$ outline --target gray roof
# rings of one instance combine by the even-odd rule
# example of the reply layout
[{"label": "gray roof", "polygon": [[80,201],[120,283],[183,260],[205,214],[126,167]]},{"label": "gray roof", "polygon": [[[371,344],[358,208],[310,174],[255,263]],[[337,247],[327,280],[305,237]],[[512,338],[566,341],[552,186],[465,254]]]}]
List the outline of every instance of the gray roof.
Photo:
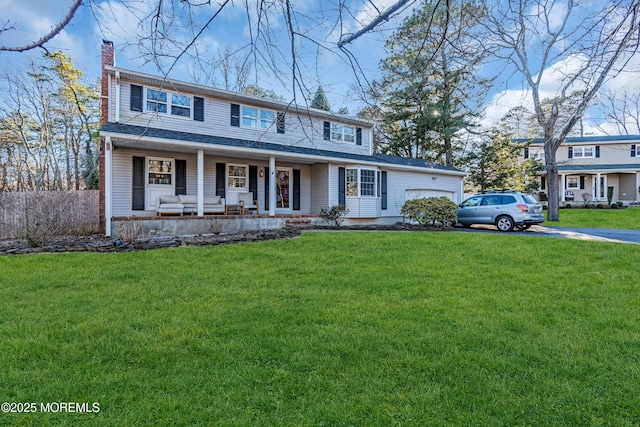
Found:
[{"label": "gray roof", "polygon": [[258,141],[254,141],[200,134],[174,131],[170,130],[108,122],[103,127],[101,131],[134,136],[143,136],[189,142],[195,142],[230,147],[237,147],[258,149],[284,153],[304,154],[325,157],[329,159],[371,162],[375,162],[383,164],[424,168],[463,173],[458,169],[419,159],[382,154],[364,155],[331,151],[312,148],[278,144]]},{"label": "gray roof", "polygon": [[[573,137],[566,137],[564,143],[571,143],[575,144],[586,143],[596,143],[600,142],[605,143],[610,143],[632,141],[640,141],[640,135],[606,135],[604,136],[595,136]],[[513,141],[520,143],[543,144],[544,142],[544,138],[520,138]]]},{"label": "gray roof", "polygon": [[588,165],[584,164],[580,165],[558,165],[558,171],[572,171],[595,170],[608,170],[631,169],[640,170],[640,162],[635,164],[594,164]]}]

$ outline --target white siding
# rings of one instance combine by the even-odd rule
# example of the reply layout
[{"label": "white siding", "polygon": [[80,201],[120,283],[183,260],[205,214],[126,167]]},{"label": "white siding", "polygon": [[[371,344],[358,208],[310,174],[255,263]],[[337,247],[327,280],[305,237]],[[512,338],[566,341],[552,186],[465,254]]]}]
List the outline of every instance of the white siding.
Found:
[{"label": "white siding", "polygon": [[311,168],[311,194],[312,198],[311,205],[311,213],[319,214],[321,209],[329,206],[328,192],[329,178],[329,166],[326,164],[314,164]]},{"label": "white siding", "polygon": [[[131,209],[132,201],[132,171],[133,157],[147,157],[151,156],[186,160],[187,172],[187,194],[197,194],[197,154],[173,153],[118,148],[113,151],[113,216],[155,216],[155,211],[135,211]],[[258,200],[259,208],[261,215],[269,211],[264,205],[264,177],[259,177],[259,172],[269,165],[268,163],[227,157],[204,156],[204,196],[215,195],[216,189],[216,163],[234,163],[258,166]],[[286,163],[277,163],[277,167],[288,167],[300,170],[301,187],[300,204],[300,210],[291,213],[311,214],[312,187],[311,178],[311,166]]]},{"label": "white siding", "polygon": [[[387,187],[388,201],[386,210],[382,210],[382,216],[398,216],[403,205],[406,200],[408,190],[414,191],[431,192],[435,194],[447,195],[446,193],[453,194],[453,198],[454,202],[458,203],[462,201],[461,188],[461,177],[455,176],[441,175],[430,171],[420,172],[415,172],[392,170],[388,170],[387,177],[388,184]],[[436,177],[435,181],[432,177]]]},{"label": "white siding", "polygon": [[[205,97],[204,108],[204,122],[196,121],[190,118],[147,112],[136,112],[130,110],[130,89],[131,81],[122,80],[120,86],[120,123],[200,134],[263,142],[341,152],[366,155],[370,155],[371,128],[362,127],[362,144],[327,141],[323,139],[323,127],[324,119],[295,114],[291,111],[286,112],[285,125],[285,134],[276,133],[275,129],[267,131],[250,128],[230,126],[230,104],[228,100]],[[111,120],[114,120],[115,105],[113,103],[116,96],[112,96],[110,104]],[[115,79],[112,79],[112,94],[116,90]],[[195,93],[190,95],[203,96]]]}]

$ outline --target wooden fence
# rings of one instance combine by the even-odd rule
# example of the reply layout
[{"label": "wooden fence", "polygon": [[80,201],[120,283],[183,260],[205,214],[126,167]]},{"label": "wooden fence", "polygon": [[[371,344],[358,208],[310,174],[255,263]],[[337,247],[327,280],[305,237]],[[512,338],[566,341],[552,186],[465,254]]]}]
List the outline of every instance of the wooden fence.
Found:
[{"label": "wooden fence", "polygon": [[0,193],[0,239],[26,238],[44,241],[49,237],[76,234],[77,235],[94,233],[99,230],[99,190],[86,190],[84,191],[51,191],[8,193]]}]

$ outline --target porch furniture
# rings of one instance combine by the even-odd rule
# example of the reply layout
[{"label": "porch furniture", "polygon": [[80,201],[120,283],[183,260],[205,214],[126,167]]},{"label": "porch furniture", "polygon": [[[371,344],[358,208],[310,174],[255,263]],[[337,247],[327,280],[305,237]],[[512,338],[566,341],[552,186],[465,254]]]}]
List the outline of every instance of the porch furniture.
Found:
[{"label": "porch furniture", "polygon": [[238,197],[239,201],[242,206],[242,212],[247,211],[255,210],[256,216],[259,213],[258,208],[258,202],[253,196],[253,192],[241,192],[243,193],[238,193]]},{"label": "porch furniture", "polygon": [[[204,196],[203,203],[203,214],[225,214],[225,199],[218,196]],[[197,195],[179,195],[180,201],[184,206],[184,213],[197,214]]]},{"label": "porch furniture", "polygon": [[168,214],[178,214],[182,217],[184,210],[184,205],[180,201],[179,196],[173,195],[162,195],[164,196],[159,196],[156,210],[157,216]]},{"label": "porch furniture", "polygon": [[240,215],[244,214],[244,210],[243,209],[242,204],[229,204],[225,205],[225,215],[234,214],[240,214]]}]

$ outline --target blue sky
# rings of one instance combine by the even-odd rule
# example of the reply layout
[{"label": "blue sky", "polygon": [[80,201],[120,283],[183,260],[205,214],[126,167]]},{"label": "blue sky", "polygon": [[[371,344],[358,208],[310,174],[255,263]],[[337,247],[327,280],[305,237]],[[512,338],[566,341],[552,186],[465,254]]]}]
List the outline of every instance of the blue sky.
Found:
[{"label": "blue sky", "polygon": [[[337,0],[291,0],[299,14],[295,18],[299,30],[321,44],[316,44],[302,38],[297,52],[302,53],[299,64],[303,78],[300,84],[312,91],[321,83],[333,109],[348,107],[350,113],[356,113],[363,104],[354,99],[350,87],[357,80],[348,57],[334,46],[341,33],[355,31],[370,21],[375,6],[382,11],[396,0],[354,0],[348,3],[350,12],[342,14],[342,23],[338,25]],[[103,38],[113,41],[116,48],[116,60],[119,67],[159,74],[158,64],[145,61],[138,44],[138,23],[133,14],[143,16],[151,14],[150,6],[158,2],[141,0],[87,0],[62,33],[46,45],[50,51],[60,50],[74,58],[76,66],[85,72],[90,81],[97,79],[100,73],[100,53]],[[0,45],[17,45],[33,41],[46,34],[67,12],[73,0],[0,0],[0,22],[20,23],[18,29],[0,34]],[[198,40],[197,49],[201,58],[211,58],[222,49],[245,52],[249,33],[255,34],[258,29],[249,24],[244,1],[230,1]],[[347,46],[362,69],[359,78],[377,78],[379,61],[384,57],[384,42],[410,10],[409,8],[374,32]],[[488,96],[486,102],[487,125],[507,112],[510,107],[522,102],[526,104],[529,96],[522,86],[521,80],[512,78],[508,83],[501,82]],[[172,78],[221,87],[221,75],[214,67],[195,68],[193,58],[182,57],[168,75]],[[292,97],[292,85],[288,65],[278,69],[264,68],[250,76],[250,81],[281,94],[289,101]],[[272,52],[278,64],[278,55],[282,55],[282,64],[288,61],[289,46],[288,33],[281,12],[276,19],[270,18],[273,38],[270,42],[278,48]],[[36,50],[28,53],[0,53],[0,66],[21,71],[27,62],[39,56],[41,52]],[[607,85],[610,90],[620,87],[640,88],[636,73],[627,73],[618,77]],[[210,5],[194,8],[193,19],[201,23],[210,18],[222,1],[212,1]],[[170,37],[180,41],[191,40],[191,35],[182,21],[172,27]],[[543,95],[554,93],[554,72],[550,72],[543,88]],[[266,43],[258,46],[255,57],[258,62],[268,63],[272,60],[259,57],[267,54]],[[181,13],[179,0],[164,2]],[[165,73],[172,62],[164,60],[159,65]],[[587,133],[602,133],[590,125],[587,117]],[[256,12],[251,11],[248,16],[254,23]],[[597,119],[598,112],[591,111],[592,118]],[[123,4],[133,9],[134,13],[126,9]],[[304,103],[298,94],[297,103]]]}]

